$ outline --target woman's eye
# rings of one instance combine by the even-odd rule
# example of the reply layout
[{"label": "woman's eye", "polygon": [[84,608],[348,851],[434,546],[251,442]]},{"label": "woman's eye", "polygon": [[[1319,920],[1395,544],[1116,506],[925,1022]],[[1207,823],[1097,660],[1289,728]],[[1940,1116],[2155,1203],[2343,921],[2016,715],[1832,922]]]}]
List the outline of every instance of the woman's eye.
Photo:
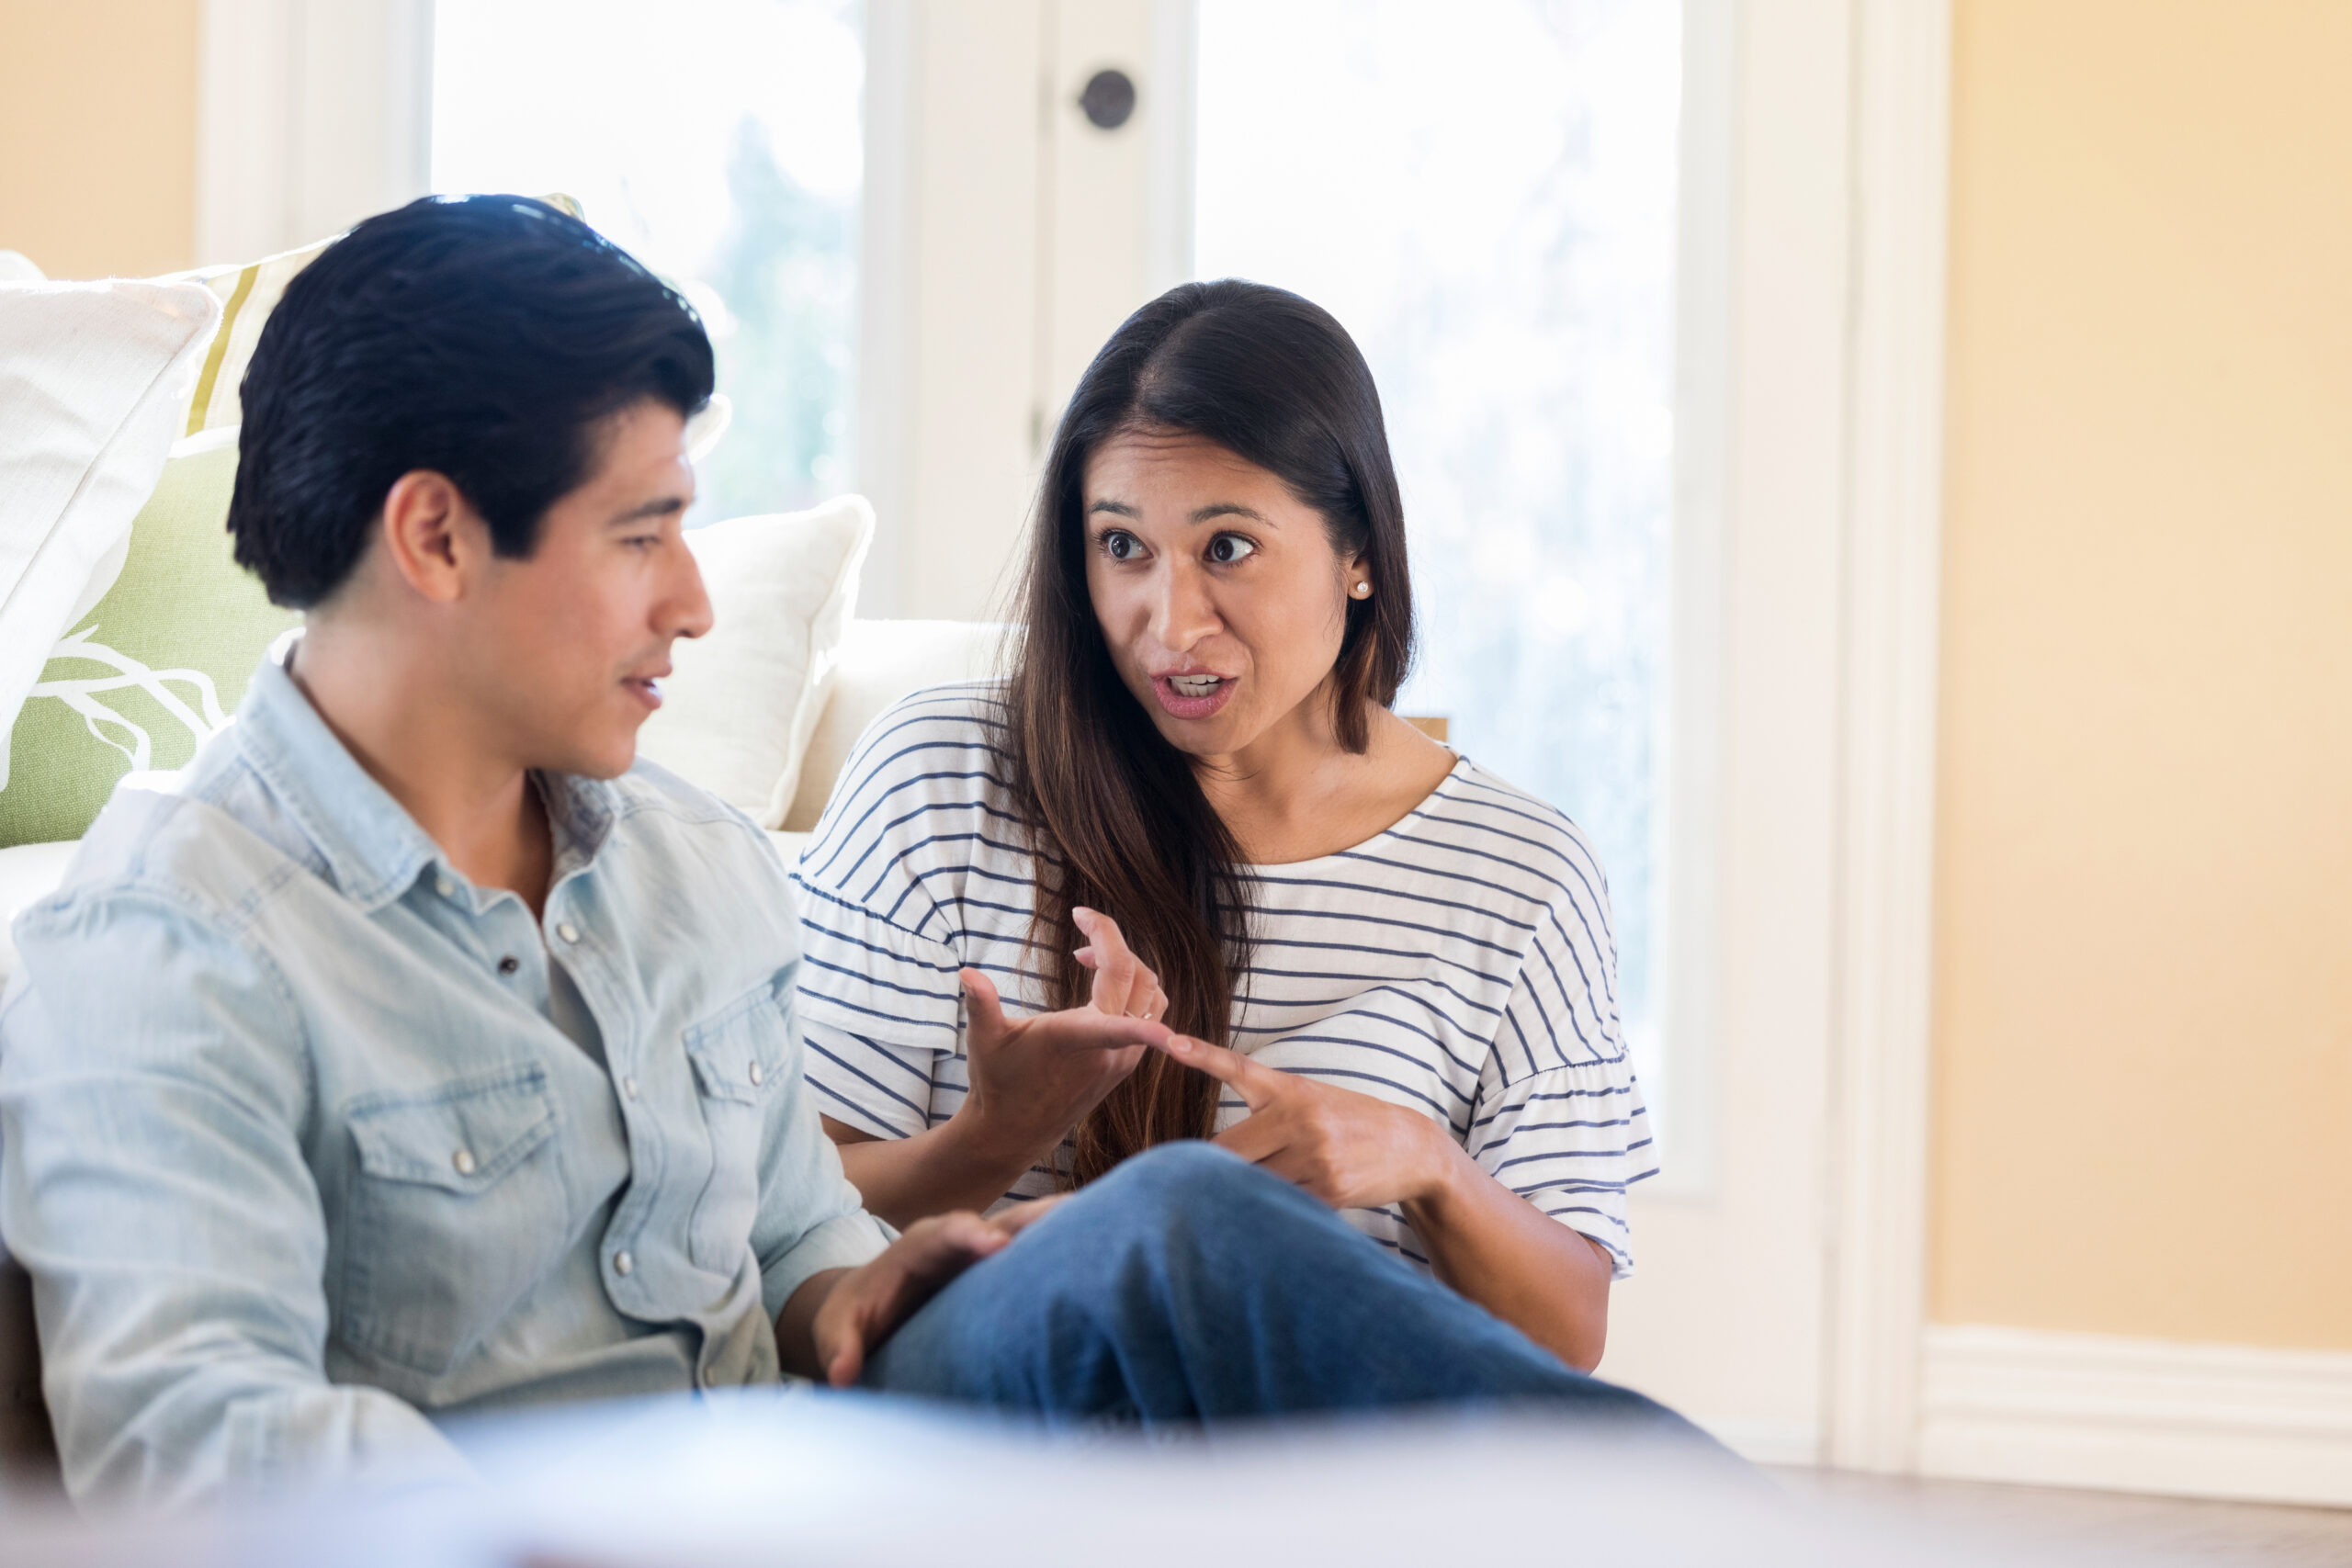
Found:
[{"label": "woman's eye", "polygon": [[1109,558],[1122,561],[1131,558],[1137,551],[1138,544],[1133,536],[1123,531],[1110,530],[1102,536],[1101,547]]},{"label": "woman's eye", "polygon": [[1216,536],[1208,547],[1208,557],[1211,561],[1217,564],[1234,564],[1255,553],[1257,547],[1251,542],[1238,536],[1228,534]]}]

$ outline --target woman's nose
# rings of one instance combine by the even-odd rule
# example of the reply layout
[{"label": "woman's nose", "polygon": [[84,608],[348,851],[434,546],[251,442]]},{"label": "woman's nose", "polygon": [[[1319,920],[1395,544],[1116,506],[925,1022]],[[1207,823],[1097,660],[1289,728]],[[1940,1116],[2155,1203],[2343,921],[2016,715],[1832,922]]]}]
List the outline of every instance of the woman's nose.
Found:
[{"label": "woman's nose", "polygon": [[1205,581],[1186,563],[1175,562],[1158,574],[1151,628],[1158,643],[1171,652],[1182,652],[1216,629],[1217,619]]}]

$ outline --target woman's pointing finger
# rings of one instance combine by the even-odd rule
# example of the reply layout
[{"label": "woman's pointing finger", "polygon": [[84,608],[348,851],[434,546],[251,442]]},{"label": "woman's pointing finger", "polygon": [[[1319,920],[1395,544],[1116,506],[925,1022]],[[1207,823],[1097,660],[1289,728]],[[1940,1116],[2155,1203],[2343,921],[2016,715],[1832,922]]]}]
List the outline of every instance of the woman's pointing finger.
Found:
[{"label": "woman's pointing finger", "polygon": [[1172,1034],[1159,1048],[1180,1062],[1235,1089],[1253,1112],[1274,1096],[1287,1080],[1281,1072],[1261,1066],[1238,1053],[1188,1036]]}]

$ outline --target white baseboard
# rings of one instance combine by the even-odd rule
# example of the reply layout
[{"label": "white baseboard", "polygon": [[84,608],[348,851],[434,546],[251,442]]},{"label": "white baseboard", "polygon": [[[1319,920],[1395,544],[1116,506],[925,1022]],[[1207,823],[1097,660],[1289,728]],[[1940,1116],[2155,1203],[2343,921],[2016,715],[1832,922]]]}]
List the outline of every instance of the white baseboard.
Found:
[{"label": "white baseboard", "polygon": [[1923,1337],[1919,1470],[1934,1476],[2352,1507],[2352,1353],[2290,1351],[1981,1326],[1928,1326]]}]

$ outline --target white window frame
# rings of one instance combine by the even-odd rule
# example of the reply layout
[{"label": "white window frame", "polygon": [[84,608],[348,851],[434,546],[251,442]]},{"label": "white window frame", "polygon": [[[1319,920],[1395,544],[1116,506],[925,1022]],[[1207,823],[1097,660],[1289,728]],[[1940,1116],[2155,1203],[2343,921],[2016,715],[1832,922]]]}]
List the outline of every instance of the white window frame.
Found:
[{"label": "white window frame", "polygon": [[1854,0],[1851,284],[1848,353],[1843,631],[1839,684],[1843,725],[1832,1103],[1832,1245],[1825,1460],[1845,1468],[1908,1472],[1918,1469],[1920,1359],[1926,1307],[1928,1098],[1948,206],[1951,58],[1951,0]]},{"label": "white window frame", "polygon": [[432,0],[205,0],[200,16],[197,144],[197,245],[198,265],[244,263],[329,237],[367,215],[406,202],[428,190],[430,159]]}]

